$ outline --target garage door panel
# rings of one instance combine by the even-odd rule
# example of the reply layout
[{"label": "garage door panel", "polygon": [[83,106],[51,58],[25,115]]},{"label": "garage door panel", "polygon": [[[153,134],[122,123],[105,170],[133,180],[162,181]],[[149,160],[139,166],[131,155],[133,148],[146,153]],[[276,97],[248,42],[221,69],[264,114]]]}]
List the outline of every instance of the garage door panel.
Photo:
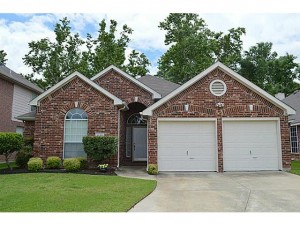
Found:
[{"label": "garage door panel", "polygon": [[215,126],[215,122],[200,122],[168,121],[164,121],[158,123],[158,166],[160,171],[216,171],[216,147]]},{"label": "garage door panel", "polygon": [[244,171],[267,170],[279,170],[279,162],[277,126],[277,121],[223,121],[223,149],[224,171]]}]

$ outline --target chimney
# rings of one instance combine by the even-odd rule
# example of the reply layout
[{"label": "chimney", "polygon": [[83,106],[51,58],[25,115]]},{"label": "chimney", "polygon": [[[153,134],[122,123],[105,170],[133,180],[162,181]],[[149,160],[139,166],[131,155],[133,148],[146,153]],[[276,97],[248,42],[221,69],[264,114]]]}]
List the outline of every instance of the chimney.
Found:
[{"label": "chimney", "polygon": [[285,98],[285,94],[283,93],[279,93],[275,94],[275,97],[280,100],[283,100]]}]

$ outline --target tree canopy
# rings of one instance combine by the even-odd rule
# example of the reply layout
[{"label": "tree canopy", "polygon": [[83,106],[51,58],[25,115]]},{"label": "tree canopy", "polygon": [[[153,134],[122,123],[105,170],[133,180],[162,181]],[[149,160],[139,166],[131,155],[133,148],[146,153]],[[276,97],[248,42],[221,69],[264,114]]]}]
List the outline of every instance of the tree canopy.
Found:
[{"label": "tree canopy", "polygon": [[294,90],[299,89],[300,85],[293,80],[299,80],[299,64],[294,61],[296,57],[292,55],[287,53],[283,56],[278,56],[277,52],[272,51],[272,42],[262,42],[255,45],[256,46],[251,46],[248,51],[244,51],[243,58],[240,63],[240,68],[238,72],[246,78],[254,83],[271,94],[275,94],[279,92],[282,92],[288,95],[294,92]]},{"label": "tree canopy", "polygon": [[159,59],[158,66],[159,71],[158,75],[168,80],[181,84],[192,78],[194,76],[204,70],[216,61],[221,61],[230,67],[234,69],[237,67],[237,62],[241,59],[242,43],[241,36],[246,33],[244,28],[232,28],[226,34],[222,32],[215,32],[209,29],[206,24],[205,21],[196,14],[186,13],[171,13],[164,21],[160,23],[159,28],[166,31],[165,40],[165,44],[170,46],[166,53]]},{"label": "tree canopy", "polygon": [[7,55],[5,51],[4,50],[0,50],[0,65],[2,64],[6,65],[5,64],[7,60],[6,57]]},{"label": "tree canopy", "polygon": [[248,51],[243,51],[243,47],[242,36],[246,34],[245,29],[240,27],[229,29],[227,33],[213,31],[208,28],[204,20],[196,14],[186,13],[170,13],[166,19],[159,24],[159,28],[166,31],[165,38],[165,45],[170,46],[168,50],[162,55],[158,62],[159,76],[176,83],[182,84],[198,74],[210,66],[216,61],[220,61],[271,94],[281,92],[289,94],[300,88],[300,85],[294,81],[299,79],[299,64],[295,62],[296,56],[287,53],[283,56],[279,56],[275,51],[272,51],[272,43],[268,42],[262,43],[258,43],[254,46],[250,47]]},{"label": "tree canopy", "polygon": [[117,30],[117,22],[114,20],[110,20],[110,25],[107,32],[107,24],[104,19],[99,24],[98,36],[94,39],[89,33],[84,41],[78,33],[72,33],[69,19],[65,18],[56,23],[54,31],[55,35],[55,41],[51,41],[48,37],[37,41],[33,41],[29,43],[29,53],[23,58],[25,65],[29,66],[33,72],[25,77],[34,82],[43,89],[47,89],[54,85],[75,71],[80,72],[88,77],[91,77],[110,65],[114,65],[124,70],[133,76],[140,75],[145,75],[148,71],[147,67],[151,64],[145,55],[134,50],[129,55],[128,64],[126,61],[125,51],[130,41],[129,35],[134,31],[126,25],[123,25],[122,30],[119,35],[116,34]]}]

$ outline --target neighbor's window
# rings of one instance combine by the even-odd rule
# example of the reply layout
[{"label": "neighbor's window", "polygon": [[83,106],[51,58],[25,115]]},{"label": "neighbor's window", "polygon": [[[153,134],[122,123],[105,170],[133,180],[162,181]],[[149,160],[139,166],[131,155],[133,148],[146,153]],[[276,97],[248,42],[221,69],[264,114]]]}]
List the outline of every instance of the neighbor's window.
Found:
[{"label": "neighbor's window", "polygon": [[290,131],[291,147],[291,152],[293,153],[297,153],[299,152],[298,143],[297,127],[298,126],[292,126],[290,127]]},{"label": "neighbor's window", "polygon": [[85,154],[82,141],[82,137],[87,136],[88,123],[87,114],[85,111],[79,108],[73,108],[66,114],[65,119],[64,140],[64,158],[81,157],[81,156],[86,157],[86,152]]}]

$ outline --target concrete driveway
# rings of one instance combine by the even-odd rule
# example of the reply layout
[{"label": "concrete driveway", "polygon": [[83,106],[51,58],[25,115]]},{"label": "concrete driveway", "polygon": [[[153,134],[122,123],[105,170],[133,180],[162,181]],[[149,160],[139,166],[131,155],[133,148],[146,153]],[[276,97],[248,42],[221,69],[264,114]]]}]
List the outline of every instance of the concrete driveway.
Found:
[{"label": "concrete driveway", "polygon": [[157,177],[158,184],[154,192],[147,197],[130,210],[130,212],[246,212],[300,212],[300,176],[295,175],[284,172],[249,172],[245,173],[239,172],[237,173],[160,173]]}]

